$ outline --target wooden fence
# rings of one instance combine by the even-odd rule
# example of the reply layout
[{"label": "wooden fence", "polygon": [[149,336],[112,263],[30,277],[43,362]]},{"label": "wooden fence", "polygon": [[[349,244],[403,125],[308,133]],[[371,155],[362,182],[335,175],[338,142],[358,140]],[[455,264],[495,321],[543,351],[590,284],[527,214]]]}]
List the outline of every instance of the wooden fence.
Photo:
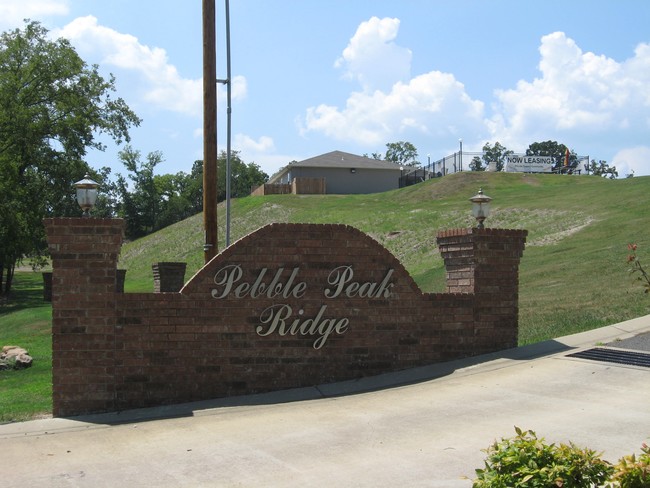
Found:
[{"label": "wooden fence", "polygon": [[314,178],[299,177],[293,179],[291,184],[267,184],[261,185],[251,191],[251,196],[258,196],[280,194],[326,194],[326,179],[322,177]]}]

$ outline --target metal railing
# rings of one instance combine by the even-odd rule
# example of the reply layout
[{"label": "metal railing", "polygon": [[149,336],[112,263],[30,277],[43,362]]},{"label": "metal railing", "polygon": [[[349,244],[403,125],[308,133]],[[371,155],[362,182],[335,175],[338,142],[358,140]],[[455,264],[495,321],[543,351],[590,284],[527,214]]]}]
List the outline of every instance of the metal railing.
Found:
[{"label": "metal railing", "polygon": [[[429,159],[426,163],[419,166],[407,167],[402,170],[399,182],[400,188],[418,183],[434,178],[465,171],[471,171],[471,164],[475,157],[481,159],[482,166],[486,164],[483,158],[484,152],[459,151],[440,159],[433,161]],[[561,165],[557,165],[552,173],[569,174],[589,174],[589,156],[576,156],[576,159],[567,168]],[[512,153],[512,156],[526,156],[526,153]]]}]

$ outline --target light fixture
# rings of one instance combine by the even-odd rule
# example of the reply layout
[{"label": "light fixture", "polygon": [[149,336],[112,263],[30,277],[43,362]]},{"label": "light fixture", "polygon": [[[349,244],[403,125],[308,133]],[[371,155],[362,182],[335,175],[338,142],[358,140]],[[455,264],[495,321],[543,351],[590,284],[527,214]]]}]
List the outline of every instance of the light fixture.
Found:
[{"label": "light fixture", "polygon": [[351,167],[350,172],[354,174],[355,172],[356,174],[356,168],[352,168]]},{"label": "light fixture", "polygon": [[484,229],[483,221],[489,216],[490,210],[490,203],[492,198],[488,196],[483,194],[482,188],[480,188],[478,194],[469,199],[473,204],[472,212],[478,223],[477,226],[478,229]]},{"label": "light fixture", "polygon": [[77,201],[83,212],[83,217],[86,218],[90,217],[90,210],[94,207],[97,197],[98,191],[97,191],[99,184],[90,178],[88,174],[86,174],[83,179],[75,183]]}]

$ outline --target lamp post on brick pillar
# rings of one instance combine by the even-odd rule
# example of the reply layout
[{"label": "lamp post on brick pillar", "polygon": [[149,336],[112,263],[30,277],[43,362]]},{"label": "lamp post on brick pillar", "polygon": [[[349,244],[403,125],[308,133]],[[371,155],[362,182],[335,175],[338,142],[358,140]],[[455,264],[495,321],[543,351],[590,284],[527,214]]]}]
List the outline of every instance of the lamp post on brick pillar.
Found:
[{"label": "lamp post on brick pillar", "polygon": [[75,183],[77,201],[83,212],[83,218],[90,218],[90,211],[95,205],[97,197],[99,184],[91,179],[87,173],[83,179]]},{"label": "lamp post on brick pillar", "polygon": [[113,410],[115,396],[114,385],[115,358],[116,288],[117,261],[123,238],[124,223],[121,219],[73,218],[49,218],[44,220],[53,269],[52,290],[53,370],[53,416],[67,416],[93,412]]},{"label": "lamp post on brick pillar", "polygon": [[492,198],[484,194],[482,188],[480,188],[478,194],[469,199],[473,205],[472,211],[473,215],[477,221],[477,229],[484,229],[484,223],[485,219],[489,216],[490,208],[490,203]]},{"label": "lamp post on brick pillar", "polygon": [[459,293],[474,294],[474,341],[472,354],[481,354],[517,346],[518,332],[518,307],[519,263],[524,250],[527,230],[485,229],[454,229],[442,231],[437,234],[437,243],[446,268],[447,288],[448,293]]}]

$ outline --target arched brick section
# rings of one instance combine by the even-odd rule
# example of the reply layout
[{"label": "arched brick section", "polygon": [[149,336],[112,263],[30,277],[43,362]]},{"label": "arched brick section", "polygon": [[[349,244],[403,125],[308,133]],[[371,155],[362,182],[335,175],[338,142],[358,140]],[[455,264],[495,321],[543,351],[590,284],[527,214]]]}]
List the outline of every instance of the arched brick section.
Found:
[{"label": "arched brick section", "polygon": [[[525,231],[458,229],[437,234],[444,259],[451,268],[450,287],[455,293],[423,294],[397,259],[381,245],[355,228],[343,225],[271,224],[241,239],[213,259],[188,281],[179,293],[116,293],[107,285],[102,344],[106,344],[101,391],[94,402],[84,402],[84,392],[92,392],[96,386],[85,381],[82,369],[93,364],[74,363],[79,370],[74,378],[55,385],[55,416],[150,406],[313,385],[379,374],[487,352],[516,345],[517,311],[517,268],[525,240]],[[58,264],[73,264],[52,245],[64,235],[79,251],[74,258],[83,267],[86,251],[95,269],[99,267],[87,236],[110,225],[121,232],[122,221],[87,222],[96,229],[85,228],[82,219],[46,220],[56,284],[72,286]],[[53,301],[55,341],[59,350],[55,370],[78,357],[79,345],[90,339],[78,313],[74,315],[75,327],[65,322],[73,316],[58,309],[68,300]],[[472,288],[455,288],[451,283],[461,273],[469,273]],[[100,273],[108,277],[116,266],[112,253]],[[494,287],[508,289],[502,299]],[[79,238],[61,227],[79,231]]]}]

